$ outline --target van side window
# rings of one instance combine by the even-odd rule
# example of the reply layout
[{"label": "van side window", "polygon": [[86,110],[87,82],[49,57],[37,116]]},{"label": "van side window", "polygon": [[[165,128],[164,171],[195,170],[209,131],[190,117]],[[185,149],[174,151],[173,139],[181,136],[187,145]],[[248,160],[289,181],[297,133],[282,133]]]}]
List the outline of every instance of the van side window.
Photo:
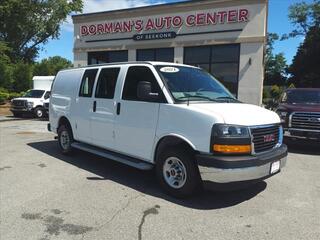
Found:
[{"label": "van side window", "polygon": [[161,92],[160,88],[156,79],[150,68],[143,66],[133,66],[128,69],[125,81],[122,97],[123,100],[140,101],[137,96],[137,87],[139,82],[142,81],[147,81],[151,83],[152,91],[152,92],[160,94]]},{"label": "van side window", "polygon": [[46,99],[50,98],[51,92],[49,91],[47,91],[44,96],[44,99]]},{"label": "van side window", "polygon": [[105,68],[100,71],[100,72],[97,84],[95,95],[96,98],[102,98],[113,99],[117,80],[120,70],[120,68]]},{"label": "van side window", "polygon": [[95,79],[98,69],[88,69],[90,70],[86,70],[83,76],[80,88],[79,96],[84,97],[90,97],[92,96],[92,92],[95,80]]}]

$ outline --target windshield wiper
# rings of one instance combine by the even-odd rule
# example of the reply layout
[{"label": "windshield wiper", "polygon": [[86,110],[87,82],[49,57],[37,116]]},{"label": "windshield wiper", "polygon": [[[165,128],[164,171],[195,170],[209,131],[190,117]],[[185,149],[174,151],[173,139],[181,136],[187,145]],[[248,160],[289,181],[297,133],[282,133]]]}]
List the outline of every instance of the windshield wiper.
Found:
[{"label": "windshield wiper", "polygon": [[184,96],[176,98],[178,100],[193,98],[197,98],[204,99],[215,102],[217,102],[216,100],[209,97],[204,96],[200,95],[187,95],[189,96]]},{"label": "windshield wiper", "polygon": [[222,99],[228,100],[232,100],[236,102],[240,102],[240,101],[232,97],[226,96],[222,96],[224,97],[220,97],[214,98],[217,100],[219,99],[224,100]]}]

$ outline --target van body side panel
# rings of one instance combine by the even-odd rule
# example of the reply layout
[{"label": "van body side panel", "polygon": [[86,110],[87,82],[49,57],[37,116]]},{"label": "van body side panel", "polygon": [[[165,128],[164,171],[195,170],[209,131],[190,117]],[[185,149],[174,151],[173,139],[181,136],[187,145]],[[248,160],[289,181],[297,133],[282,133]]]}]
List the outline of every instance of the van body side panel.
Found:
[{"label": "van body side panel", "polygon": [[148,161],[152,161],[153,151],[152,153],[153,144],[155,137],[155,133],[157,125],[159,109],[159,103],[138,102],[121,100],[121,112],[119,116],[117,116],[116,125],[115,132],[116,130],[116,150],[119,152]]},{"label": "van body side panel", "polygon": [[[219,122],[223,122],[223,119],[218,116],[217,117],[213,117],[201,111],[196,111],[185,104],[161,104],[160,107],[158,128],[156,134],[158,140],[165,136],[175,136],[179,137],[188,141],[190,145],[195,147],[195,150],[202,152],[207,153],[209,152],[210,146],[211,130],[214,124]],[[154,151],[157,144],[156,142],[154,145]]]},{"label": "van body side panel", "polygon": [[71,125],[76,138],[75,124],[74,117],[74,106],[76,90],[78,91],[81,79],[84,69],[73,69],[71,70],[60,71],[57,75],[54,81],[52,88],[52,94],[50,98],[50,105],[49,116],[51,127],[53,132],[57,133],[59,119],[63,116],[69,119]]}]

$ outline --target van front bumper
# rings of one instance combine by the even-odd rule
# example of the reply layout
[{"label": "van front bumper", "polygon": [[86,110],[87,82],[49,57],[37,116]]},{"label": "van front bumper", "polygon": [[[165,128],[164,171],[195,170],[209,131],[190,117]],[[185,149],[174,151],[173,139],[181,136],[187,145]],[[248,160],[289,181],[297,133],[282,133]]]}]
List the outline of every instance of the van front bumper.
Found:
[{"label": "van front bumper", "polygon": [[[283,144],[283,145],[266,153],[261,154],[256,156],[218,156],[214,155],[200,154],[196,155],[196,157],[201,177],[204,182],[209,182],[221,184],[233,183],[251,181],[268,178],[280,172],[282,168],[286,165],[287,155],[287,146]],[[271,173],[271,165],[280,160],[280,166],[279,171]]]},{"label": "van front bumper", "polygon": [[17,108],[11,107],[10,110],[12,113],[21,113],[32,112],[33,109],[24,107]]}]

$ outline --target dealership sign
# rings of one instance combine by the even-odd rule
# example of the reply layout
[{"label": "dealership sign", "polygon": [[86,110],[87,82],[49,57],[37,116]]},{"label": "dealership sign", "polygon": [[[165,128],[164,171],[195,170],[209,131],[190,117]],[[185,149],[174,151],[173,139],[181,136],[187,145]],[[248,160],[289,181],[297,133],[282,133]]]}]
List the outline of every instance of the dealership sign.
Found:
[{"label": "dealership sign", "polygon": [[137,41],[150,40],[165,39],[169,39],[176,38],[177,34],[174,32],[161,32],[159,33],[155,33],[141,34],[137,34],[133,36],[133,40]]},{"label": "dealership sign", "polygon": [[[232,9],[230,10],[224,10],[209,12],[205,12],[183,16],[178,15],[172,16],[165,16],[161,17],[131,20],[106,22],[94,24],[86,24],[80,26],[80,32],[81,36],[94,35],[116,33],[135,32],[139,33],[143,31],[158,31],[179,28],[183,26],[189,27],[193,27],[213,25],[245,22],[249,21],[249,13],[248,9]],[[134,35],[134,40],[149,40],[154,39],[175,38],[174,34],[165,35],[141,34]]]}]

